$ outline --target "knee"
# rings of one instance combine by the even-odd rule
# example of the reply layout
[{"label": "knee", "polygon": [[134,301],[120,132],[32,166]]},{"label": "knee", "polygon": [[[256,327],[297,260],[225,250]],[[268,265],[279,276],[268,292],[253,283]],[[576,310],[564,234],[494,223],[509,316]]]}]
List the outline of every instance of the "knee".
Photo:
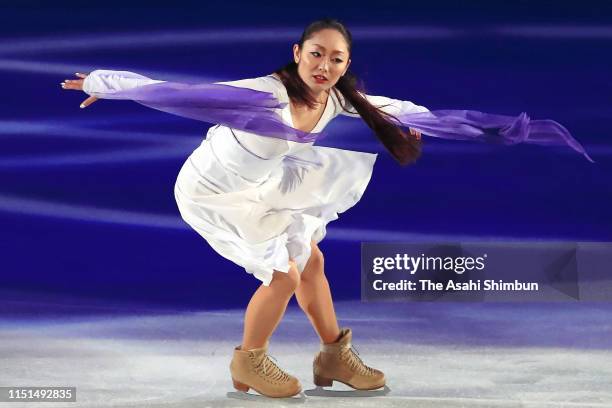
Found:
[{"label": "knee", "polygon": [[276,271],[273,274],[273,278],[271,284],[291,296],[297,289],[299,285],[300,281],[300,274],[294,261],[290,261],[289,266],[288,272]]},{"label": "knee", "polygon": [[308,260],[304,270],[301,276],[301,279],[308,279],[323,275],[324,275],[324,257],[322,252],[313,240],[311,243],[311,254]]}]

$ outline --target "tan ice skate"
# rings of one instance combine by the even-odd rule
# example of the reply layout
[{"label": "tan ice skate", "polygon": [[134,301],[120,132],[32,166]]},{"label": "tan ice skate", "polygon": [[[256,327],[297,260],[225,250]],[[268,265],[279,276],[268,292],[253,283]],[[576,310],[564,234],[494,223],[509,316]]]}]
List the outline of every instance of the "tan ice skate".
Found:
[{"label": "tan ice skate", "polygon": [[384,373],[376,369],[366,366],[363,362],[357,355],[351,345],[352,333],[350,329],[346,328],[341,330],[340,338],[334,343],[328,344],[321,344],[321,350],[314,359],[313,365],[314,383],[318,386],[332,386],[334,381],[339,381],[353,388],[360,390],[373,390],[385,386],[385,378]]},{"label": "tan ice skate", "polygon": [[280,398],[293,396],[301,392],[301,385],[296,378],[288,374],[278,367],[270,358],[267,354],[267,344],[262,348],[247,350],[241,350],[239,346],[234,349],[233,358],[230,365],[230,370],[234,387],[240,391],[246,392],[251,388],[257,392],[268,397]]}]

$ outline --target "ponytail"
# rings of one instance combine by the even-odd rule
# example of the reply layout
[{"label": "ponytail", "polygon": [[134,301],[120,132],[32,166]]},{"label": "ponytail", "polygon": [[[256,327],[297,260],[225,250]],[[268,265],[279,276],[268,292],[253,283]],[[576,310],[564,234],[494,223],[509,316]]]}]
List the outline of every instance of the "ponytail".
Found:
[{"label": "ponytail", "polygon": [[[376,135],[380,141],[400,165],[407,165],[413,163],[420,157],[422,143],[420,139],[408,134],[401,128],[390,120],[395,120],[398,124],[400,121],[392,115],[371,104],[364,96],[365,92],[361,91],[362,87],[357,86],[357,77],[348,71],[340,78],[335,87],[350,104],[361,117],[368,126]],[[350,112],[344,103],[342,107],[344,111]]]}]

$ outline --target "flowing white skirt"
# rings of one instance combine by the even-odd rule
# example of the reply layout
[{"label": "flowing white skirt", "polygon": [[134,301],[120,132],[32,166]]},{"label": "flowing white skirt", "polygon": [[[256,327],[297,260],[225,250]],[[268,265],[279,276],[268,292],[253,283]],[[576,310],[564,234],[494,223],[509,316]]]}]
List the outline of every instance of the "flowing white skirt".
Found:
[{"label": "flowing white skirt", "polygon": [[312,239],[318,243],[325,237],[327,224],[359,201],[369,182],[377,154],[316,146],[309,146],[280,158],[269,160],[262,159],[243,149],[236,140],[224,134],[212,135],[209,131],[209,136],[189,157],[180,170],[174,189],[177,205],[183,220],[202,236],[217,253],[245,269],[266,285],[270,284],[274,270],[288,272],[289,260],[294,259],[301,274],[310,255]]}]

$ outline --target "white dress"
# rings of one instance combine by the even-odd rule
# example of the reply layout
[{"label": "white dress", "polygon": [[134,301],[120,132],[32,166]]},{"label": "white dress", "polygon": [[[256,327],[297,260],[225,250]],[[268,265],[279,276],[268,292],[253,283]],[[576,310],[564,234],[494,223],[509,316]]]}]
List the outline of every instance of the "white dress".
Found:
[{"label": "white dress", "polygon": [[[269,286],[274,271],[288,272],[290,259],[294,259],[300,274],[310,256],[312,239],[318,243],[325,237],[327,224],[359,201],[369,182],[377,154],[352,151],[278,139],[216,125],[209,129],[205,139],[186,160],[178,175],[174,190],[176,202],[183,220],[202,236],[216,252],[240,266]],[[159,81],[126,71],[95,70],[84,80],[84,92],[103,99],[107,93]],[[277,111],[285,123],[293,127],[287,91],[281,81],[272,75],[242,80],[218,83],[269,92],[288,105]],[[393,114],[404,112],[424,112],[428,109],[409,102],[378,96],[365,95],[370,102]],[[350,104],[346,106],[352,113],[343,111],[341,101],[331,92],[321,117],[312,132],[320,132],[337,114],[359,117]]]}]

